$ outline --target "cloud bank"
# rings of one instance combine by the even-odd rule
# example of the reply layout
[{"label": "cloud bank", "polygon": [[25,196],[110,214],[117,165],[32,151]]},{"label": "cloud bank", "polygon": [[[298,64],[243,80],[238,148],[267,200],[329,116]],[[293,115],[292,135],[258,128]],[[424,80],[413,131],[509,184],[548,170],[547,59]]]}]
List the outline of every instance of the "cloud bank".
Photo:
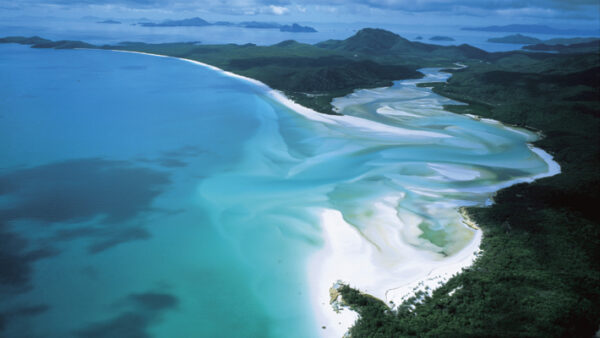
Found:
[{"label": "cloud bank", "polygon": [[304,1],[284,0],[208,0],[204,1],[162,0],[23,0],[11,8],[19,7],[24,10],[29,7],[41,6],[73,9],[90,8],[97,9],[101,8],[125,11],[158,11],[175,13],[188,12],[203,13],[207,15],[266,15],[279,16],[290,15],[296,18],[308,20],[346,15],[363,16],[381,15],[390,16],[394,13],[430,13],[450,15],[465,15],[483,17],[497,16],[504,17],[517,16],[515,17],[563,18],[593,20],[600,18],[600,3],[596,0],[492,0],[488,1],[472,0],[334,0],[327,1],[311,0]]}]

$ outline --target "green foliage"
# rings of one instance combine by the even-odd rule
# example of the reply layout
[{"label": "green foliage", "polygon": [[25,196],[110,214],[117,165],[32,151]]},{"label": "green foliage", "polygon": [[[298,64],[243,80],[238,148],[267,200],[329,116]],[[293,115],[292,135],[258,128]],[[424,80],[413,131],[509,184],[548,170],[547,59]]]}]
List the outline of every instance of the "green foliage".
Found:
[{"label": "green foliage", "polygon": [[14,36],[10,37],[0,38],[0,43],[15,43],[27,45],[31,45],[51,42],[50,40],[44,39],[38,36],[28,37]]},{"label": "green foliage", "polygon": [[355,58],[362,59],[368,59],[382,63],[391,64],[396,64],[400,61],[406,65],[417,65],[421,67],[450,66],[455,62],[477,59],[487,59],[488,53],[480,49],[468,45],[452,46],[442,46],[410,41],[394,33],[380,29],[365,28],[359,31],[353,36],[345,40],[329,40],[314,45],[323,49],[334,50],[340,52],[348,53]]},{"label": "green foliage", "polygon": [[596,53],[600,52],[600,39],[595,40],[577,43],[573,43],[568,45],[558,44],[552,44],[542,43],[528,46],[524,46],[523,49],[535,50],[542,51],[552,51],[562,53]]},{"label": "green foliage", "polygon": [[65,40],[55,41],[36,43],[31,48],[44,48],[65,49],[88,48],[96,48],[96,46],[83,42],[79,41]]},{"label": "green foliage", "polygon": [[[138,43],[125,43],[118,46],[106,46],[102,48],[129,50],[181,57],[208,63],[232,72],[259,80],[273,88],[280,90],[299,103],[322,113],[335,114],[332,109],[331,101],[334,97],[346,95],[358,88],[369,88],[393,85],[391,81],[410,78],[419,78],[423,75],[417,71],[417,65],[404,63],[400,64],[379,63],[374,57],[357,57],[348,51],[328,49],[289,40],[271,46],[241,45],[200,45],[193,43],[150,44]],[[399,38],[396,34],[388,33]]]}]

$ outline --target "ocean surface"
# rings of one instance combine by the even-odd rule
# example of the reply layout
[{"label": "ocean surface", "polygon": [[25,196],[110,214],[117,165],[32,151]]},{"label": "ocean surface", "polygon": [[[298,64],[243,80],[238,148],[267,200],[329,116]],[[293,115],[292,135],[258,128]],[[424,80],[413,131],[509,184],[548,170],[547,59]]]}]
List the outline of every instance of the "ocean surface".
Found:
[{"label": "ocean surface", "polygon": [[[362,246],[371,249],[370,262],[380,270],[355,265],[354,270],[402,272],[413,261],[441,265],[472,242],[476,231],[464,225],[456,207],[487,204],[496,189],[555,171],[555,163],[542,159],[546,154],[527,145],[538,137],[534,133],[443,111],[441,105],[453,102],[414,85],[417,81],[398,81],[393,87],[358,91],[334,102],[345,118],[294,112],[261,86],[183,60],[128,53],[91,50],[40,50],[18,45],[0,45],[0,299],[0,335],[11,337],[304,337],[333,335],[322,327],[310,291],[316,282],[307,267],[309,259],[328,246],[323,215],[327,210],[340,212],[349,230],[361,235]],[[427,68],[425,81],[444,80],[449,75]]]}]

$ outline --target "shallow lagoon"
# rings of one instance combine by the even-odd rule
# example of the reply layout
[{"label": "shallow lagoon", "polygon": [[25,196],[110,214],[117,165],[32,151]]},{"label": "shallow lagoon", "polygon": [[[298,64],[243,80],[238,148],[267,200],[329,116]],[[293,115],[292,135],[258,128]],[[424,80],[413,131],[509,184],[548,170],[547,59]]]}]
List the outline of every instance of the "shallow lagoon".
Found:
[{"label": "shallow lagoon", "polygon": [[[476,232],[463,224],[456,207],[489,203],[491,194],[501,187],[548,173],[548,164],[527,146],[537,135],[443,111],[441,104],[451,102],[405,80],[391,88],[363,90],[334,102],[346,117],[326,117],[294,112],[276,100],[265,88],[180,60],[125,53],[83,50],[71,51],[39,50],[5,44],[0,55],[0,156],[0,254],[7,263],[2,269],[0,310],[8,336],[42,336],[47,337],[149,335],[163,337],[204,336],[307,336],[336,334],[335,328],[321,329],[323,314],[316,314],[314,285],[332,285],[335,274],[317,274],[312,257],[319,257],[332,243],[323,214],[337,209],[347,230],[360,234],[364,267],[341,269],[337,278],[350,278],[365,268],[376,274],[363,287],[376,294],[387,291],[371,289],[406,284],[401,276],[425,274],[414,266],[442,266],[473,245]],[[447,76],[434,70],[426,70],[426,81]],[[344,280],[357,286],[362,281]]]}]

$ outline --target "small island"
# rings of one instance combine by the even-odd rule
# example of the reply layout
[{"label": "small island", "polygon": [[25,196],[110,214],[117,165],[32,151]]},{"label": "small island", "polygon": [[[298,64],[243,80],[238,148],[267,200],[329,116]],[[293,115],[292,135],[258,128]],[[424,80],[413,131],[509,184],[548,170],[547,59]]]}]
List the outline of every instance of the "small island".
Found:
[{"label": "small island", "polygon": [[298,24],[295,23],[291,25],[284,25],[280,27],[280,31],[285,32],[296,32],[313,33],[318,31],[312,27],[306,26],[302,26]]},{"label": "small island", "polygon": [[451,37],[445,36],[434,36],[429,39],[431,41],[455,41],[455,39]]},{"label": "small island", "polygon": [[585,53],[600,53],[600,39],[596,39],[588,42],[568,44],[567,45],[559,44],[553,44],[543,43],[531,45],[523,46],[522,49],[534,51],[552,52],[556,52],[564,54]]},{"label": "small island", "polygon": [[[544,40],[533,37],[517,34],[495,38],[490,38],[486,41],[494,43],[520,44],[529,45],[539,44],[550,45],[564,45],[581,44],[588,43],[600,40],[600,38],[594,37],[588,37],[560,38],[556,38]],[[526,49],[531,49],[527,48],[523,47]]]},{"label": "small island", "polygon": [[147,27],[182,27],[191,26],[195,27],[208,26],[212,24],[198,17],[193,18],[178,20],[167,20],[159,23],[149,22],[143,22],[139,23],[140,26]]},{"label": "small island", "polygon": [[278,29],[282,26],[276,23],[270,22],[251,21],[249,22],[242,22],[236,25],[236,26],[245,28],[260,29]]},{"label": "small island", "polygon": [[195,27],[218,26],[239,27],[253,29],[277,29],[283,32],[302,33],[311,32],[317,32],[317,30],[309,26],[302,26],[296,23],[289,25],[284,25],[273,22],[249,21],[236,23],[225,21],[210,22],[198,17],[197,17],[178,20],[167,20],[160,22],[140,22],[136,24],[145,27]]},{"label": "small island", "polygon": [[494,43],[517,44],[536,44],[542,42],[542,40],[536,38],[523,35],[519,34],[514,34],[516,35],[510,35],[502,37],[494,38],[490,38],[486,41]]},{"label": "small island", "polygon": [[543,34],[570,35],[591,35],[597,33],[584,30],[570,29],[560,29],[544,25],[528,24],[511,24],[509,25],[497,26],[499,25],[480,27],[462,27],[461,30],[475,31],[494,32],[520,33]]},{"label": "small island", "polygon": [[99,21],[96,23],[100,24],[121,24],[121,22],[119,21],[108,19],[109,20]]}]

